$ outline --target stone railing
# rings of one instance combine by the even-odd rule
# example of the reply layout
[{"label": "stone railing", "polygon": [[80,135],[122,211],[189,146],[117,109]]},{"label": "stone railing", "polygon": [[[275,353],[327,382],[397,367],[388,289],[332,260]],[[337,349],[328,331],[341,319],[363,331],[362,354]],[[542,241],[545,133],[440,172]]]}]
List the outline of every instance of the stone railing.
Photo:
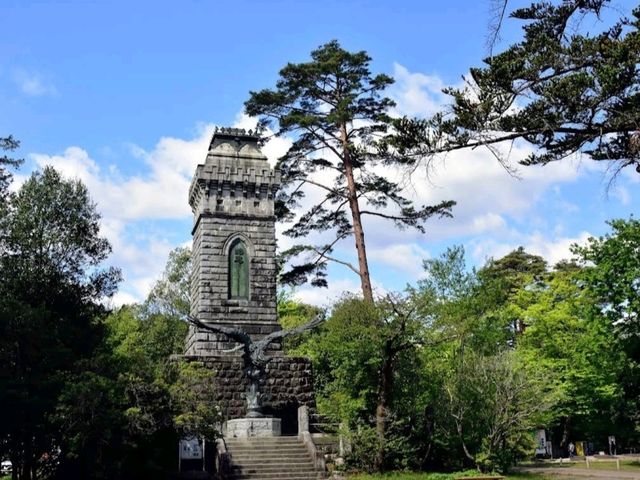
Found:
[{"label": "stone railing", "polygon": [[298,408],[298,436],[303,442],[308,452],[313,460],[316,471],[322,472],[326,472],[326,466],[323,454],[317,449],[312,436],[309,431],[309,407],[303,405]]},{"label": "stone railing", "polygon": [[218,478],[222,480],[230,479],[232,476],[231,460],[231,456],[227,450],[225,442],[223,438],[218,438],[215,443],[216,447],[215,454],[215,467]]}]

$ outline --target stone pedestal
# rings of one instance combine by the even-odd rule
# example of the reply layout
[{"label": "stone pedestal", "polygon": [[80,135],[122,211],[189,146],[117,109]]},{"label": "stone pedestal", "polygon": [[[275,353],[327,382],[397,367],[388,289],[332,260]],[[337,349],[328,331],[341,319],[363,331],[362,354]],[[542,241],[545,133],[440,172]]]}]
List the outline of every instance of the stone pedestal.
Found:
[{"label": "stone pedestal", "polygon": [[265,417],[260,418],[241,418],[229,420],[225,423],[223,434],[225,438],[240,438],[263,437],[272,437],[281,435],[281,421],[279,418]]}]

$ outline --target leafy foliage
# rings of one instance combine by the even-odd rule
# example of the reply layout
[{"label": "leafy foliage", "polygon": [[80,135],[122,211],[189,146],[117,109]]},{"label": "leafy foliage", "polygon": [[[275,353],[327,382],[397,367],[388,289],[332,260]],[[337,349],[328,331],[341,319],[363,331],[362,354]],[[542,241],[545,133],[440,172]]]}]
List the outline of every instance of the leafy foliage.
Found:
[{"label": "leafy foliage", "polygon": [[627,220],[617,219],[609,222],[613,232],[599,238],[591,238],[586,246],[575,248],[575,252],[586,264],[584,282],[596,300],[594,315],[602,316],[607,320],[606,328],[611,329],[618,345],[624,353],[623,367],[618,372],[619,376],[618,380],[624,392],[624,401],[621,405],[617,419],[620,424],[630,427],[635,424],[636,436],[640,433],[637,426],[640,419],[640,304],[639,296],[640,290],[640,222],[633,217]]},{"label": "leafy foliage", "polygon": [[640,173],[640,133],[639,129],[640,73],[637,66],[640,62],[640,9],[636,8],[629,17],[621,17],[610,26],[601,21],[601,31],[593,32],[584,31],[585,17],[599,19],[609,0],[569,0],[555,3],[537,2],[511,13],[512,18],[525,22],[522,40],[496,55],[485,59],[486,67],[470,69],[471,78],[463,89],[449,88],[444,91],[453,99],[450,114],[440,113],[427,120],[402,119],[397,122],[398,136],[389,144],[404,154],[409,153],[428,157],[439,152],[486,145],[506,165],[506,156],[497,148],[499,143],[521,139],[531,144],[536,150],[520,163],[527,165],[544,164],[562,159],[573,153],[580,152],[598,161],[611,162],[615,173],[626,167],[634,167]]},{"label": "leafy foliage", "polygon": [[640,296],[640,222],[636,219],[632,218],[628,220],[619,219],[608,222],[612,229],[611,233],[599,238],[591,238],[587,246],[575,248],[575,252],[580,255],[582,260],[593,266],[587,268],[587,280],[591,288],[601,301],[601,306],[605,315],[615,328],[616,333],[622,340],[627,341],[632,353],[640,352]]},{"label": "leafy foliage", "polygon": [[192,265],[191,258],[191,250],[187,247],[178,247],[170,252],[166,267],[160,280],[157,281],[148,296],[145,306],[145,310],[150,313],[158,313],[170,317],[184,320],[189,313],[190,301],[190,278]]},{"label": "leafy foliage", "polygon": [[[15,196],[9,197],[6,211],[0,218],[0,363],[0,425],[0,435],[7,440],[6,447],[19,478],[32,478],[40,467],[36,461],[44,456],[50,458],[62,441],[51,420],[59,396],[68,384],[76,379],[100,342],[102,330],[96,320],[106,313],[98,301],[114,292],[120,273],[115,269],[100,269],[99,265],[111,251],[108,242],[99,236],[99,217],[85,187],[80,182],[64,180],[53,168],[46,168],[40,173],[34,173],[23,185]],[[90,379],[94,385],[100,379]]]},{"label": "leafy foliage", "polygon": [[542,418],[541,416],[550,406],[544,398],[544,385],[539,374],[535,376],[530,372],[526,372],[518,365],[514,352],[503,351],[491,356],[479,355],[469,352],[459,356],[452,375],[445,381],[444,388],[445,395],[444,408],[453,422],[455,433],[467,458],[473,462],[483,471],[499,470],[504,471],[529,454],[532,444],[530,433]]},{"label": "leafy foliage", "polygon": [[[18,167],[24,160],[10,157],[5,153],[0,158],[0,213],[1,215],[8,195],[8,188],[12,180],[12,176],[9,169]],[[0,137],[0,151],[7,152],[11,152],[19,148],[20,144],[21,143],[10,135],[6,137]]]},{"label": "leafy foliage", "polygon": [[[634,362],[599,297],[595,273],[572,259],[549,271],[546,261],[519,248],[503,257],[490,260],[479,270],[467,268],[463,247],[451,247],[439,257],[425,260],[425,277],[396,308],[412,315],[393,317],[393,305],[380,302],[374,307],[346,297],[333,308],[331,317],[318,333],[312,334],[295,350],[313,358],[319,411],[349,426],[348,436],[353,447],[346,466],[366,471],[385,469],[456,469],[470,466],[485,471],[505,471],[521,459],[530,457],[534,449],[532,431],[542,425],[549,429],[556,448],[569,440],[590,439],[603,448],[607,435],[615,434],[621,443],[633,442],[636,388],[633,378]],[[383,463],[379,463],[378,410],[388,339],[410,346],[393,356],[392,387],[386,406]],[[623,278],[635,265],[632,260],[616,264]],[[628,236],[625,245],[636,248]],[[612,241],[613,234],[601,240]]]}]

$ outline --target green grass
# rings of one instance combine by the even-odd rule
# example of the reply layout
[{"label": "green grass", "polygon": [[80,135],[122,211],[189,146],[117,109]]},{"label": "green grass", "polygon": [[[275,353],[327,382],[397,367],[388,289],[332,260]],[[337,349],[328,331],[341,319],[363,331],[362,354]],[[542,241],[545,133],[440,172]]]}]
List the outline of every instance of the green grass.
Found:
[{"label": "green grass", "polygon": [[[590,460],[589,467],[590,469],[609,470],[616,470],[616,465],[615,461],[599,461],[591,462]],[[620,470],[631,471],[640,471],[640,462],[636,461],[626,460],[620,460]],[[586,462],[578,462],[576,467],[580,466],[584,469],[586,466]]]},{"label": "green grass", "polygon": [[446,473],[402,472],[392,472],[381,474],[360,474],[347,476],[349,479],[360,480],[454,480],[459,477],[464,476],[478,476],[478,471],[465,471],[467,472]]},{"label": "green grass", "polygon": [[566,476],[561,477],[552,475],[546,475],[542,473],[526,473],[514,473],[505,477],[509,480],[558,480],[561,478],[565,480],[572,480]]},{"label": "green grass", "polygon": [[[532,463],[524,463],[521,465],[530,468],[538,468],[542,469],[547,468],[587,468],[586,461],[563,461],[563,463],[538,462]],[[617,469],[615,460],[598,460],[594,461],[589,461],[589,469],[606,470],[615,470]],[[634,460],[620,460],[620,470],[631,471],[640,471],[640,461]]]},{"label": "green grass", "polygon": [[[470,471],[450,473],[442,473],[394,472],[382,474],[360,474],[348,476],[349,480],[454,480],[457,478],[465,476],[471,476],[475,477],[480,475],[477,471],[471,470]],[[536,474],[521,473],[506,476],[505,478],[509,480],[550,480],[554,477],[540,475]]]},{"label": "green grass", "polygon": [[[449,474],[441,473],[423,473],[401,472],[396,472],[381,474],[361,474],[347,476],[351,480],[453,480],[464,475],[471,476],[478,476],[478,471],[468,471],[464,472],[458,472]],[[504,476],[508,480],[561,480],[572,480],[566,476],[561,477],[549,475],[541,473],[516,473]]]}]

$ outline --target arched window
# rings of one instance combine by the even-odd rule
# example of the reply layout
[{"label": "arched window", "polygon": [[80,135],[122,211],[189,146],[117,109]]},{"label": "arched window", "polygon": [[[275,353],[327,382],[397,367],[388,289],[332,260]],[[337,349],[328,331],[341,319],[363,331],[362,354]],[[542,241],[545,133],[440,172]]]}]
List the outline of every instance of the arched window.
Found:
[{"label": "arched window", "polygon": [[248,299],[249,295],[249,258],[246,246],[242,240],[236,239],[229,250],[228,286],[229,298]]}]

